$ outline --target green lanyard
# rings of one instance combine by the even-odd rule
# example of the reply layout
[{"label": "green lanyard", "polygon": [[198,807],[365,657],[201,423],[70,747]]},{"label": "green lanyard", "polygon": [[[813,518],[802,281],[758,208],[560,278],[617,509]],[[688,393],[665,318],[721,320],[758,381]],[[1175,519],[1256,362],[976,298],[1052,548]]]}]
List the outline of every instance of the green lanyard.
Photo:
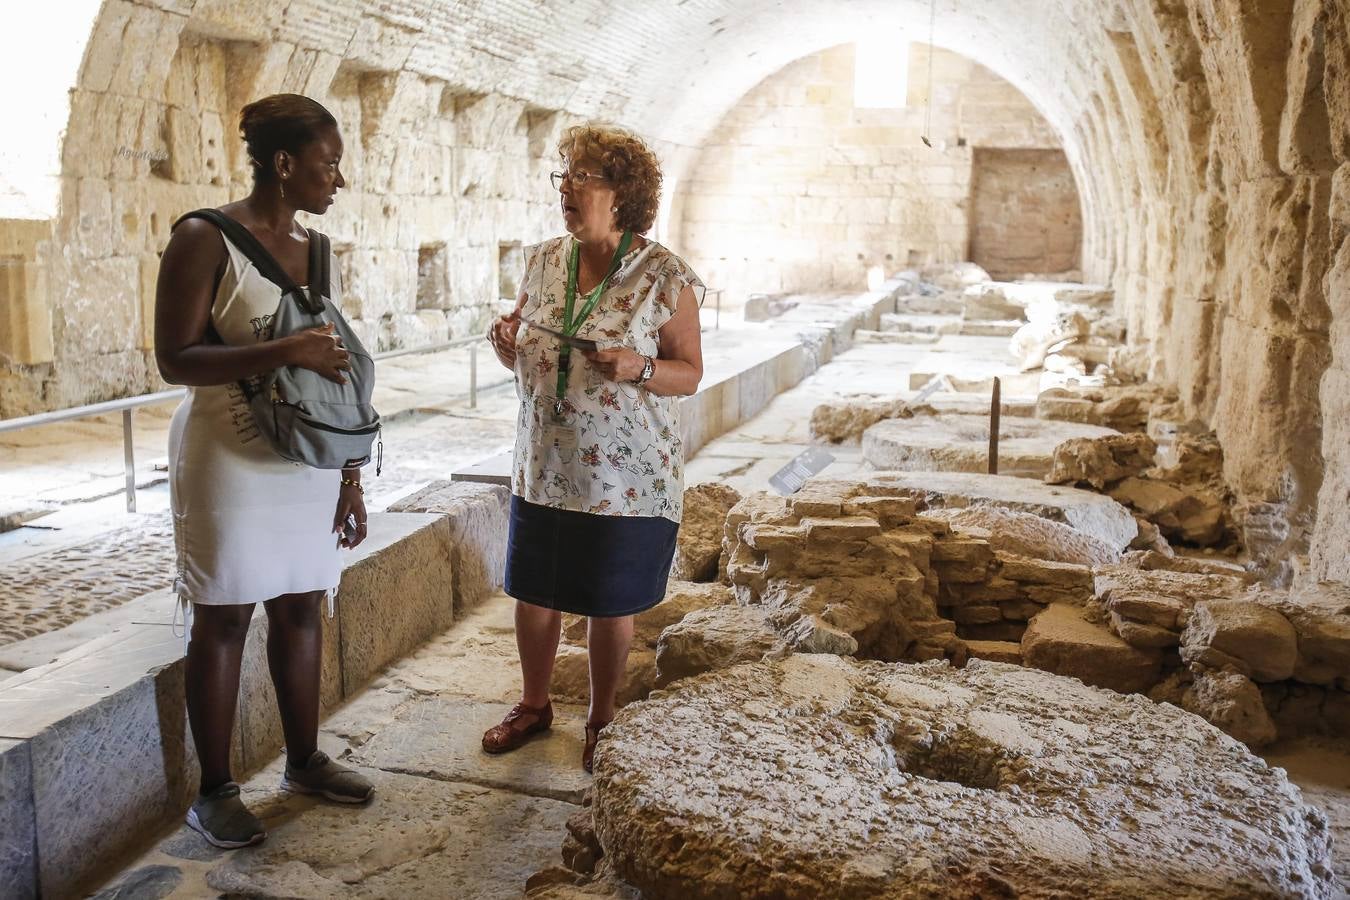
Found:
[{"label": "green lanyard", "polygon": [[[580,244],[574,241],[569,261],[562,332],[569,337],[575,335],[581,325],[597,306],[609,279],[618,269],[623,257],[628,251],[633,239],[632,231],[625,231],[617,248],[608,271],[598,284],[587,296],[579,313],[573,318],[573,312],[576,299],[580,249]],[[570,359],[571,345],[565,343],[560,347],[556,387],[555,414],[561,417],[570,373]]]}]

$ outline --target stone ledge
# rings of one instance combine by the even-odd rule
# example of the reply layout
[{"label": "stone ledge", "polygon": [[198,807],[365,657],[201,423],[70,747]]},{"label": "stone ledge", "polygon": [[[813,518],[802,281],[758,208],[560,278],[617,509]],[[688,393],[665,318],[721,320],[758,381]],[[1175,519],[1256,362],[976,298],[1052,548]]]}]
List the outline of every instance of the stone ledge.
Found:
[{"label": "stone ledge", "polygon": [[[162,826],[182,814],[195,790],[197,767],[189,737],[183,697],[183,638],[165,623],[131,623],[0,684],[0,783],[5,801],[0,810],[0,878],[30,895],[63,896],[73,895]],[[378,670],[450,624],[453,617],[451,524],[448,516],[434,514],[376,513],[371,516],[371,538],[346,561],[334,620],[325,620],[321,707],[325,716],[360,690]],[[240,777],[267,764],[282,745],[281,732],[265,658],[266,615],[263,610],[253,619],[243,661],[233,763]],[[158,597],[167,605],[174,601],[166,591]]]},{"label": "stone ledge", "polygon": [[26,899],[38,897],[38,877],[36,861],[36,831],[35,812],[32,800],[32,777],[31,746],[27,741],[0,739],[0,809],[0,884],[5,885],[6,896]]},{"label": "stone ledge", "polygon": [[499,591],[504,579],[506,538],[508,530],[510,492],[505,486],[461,481],[434,481],[416,493],[391,505],[387,511],[399,513],[433,513],[447,515],[451,531],[454,613],[459,618]]}]

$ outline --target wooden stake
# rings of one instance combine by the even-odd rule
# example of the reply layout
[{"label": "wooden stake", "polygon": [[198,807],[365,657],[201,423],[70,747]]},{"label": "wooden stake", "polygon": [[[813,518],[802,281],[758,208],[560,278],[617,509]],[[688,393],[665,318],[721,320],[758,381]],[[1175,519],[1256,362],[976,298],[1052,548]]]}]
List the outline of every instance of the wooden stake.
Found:
[{"label": "wooden stake", "polygon": [[993,380],[992,397],[990,415],[990,429],[988,459],[988,474],[998,475],[998,452],[1001,408],[1001,380],[996,376]]}]

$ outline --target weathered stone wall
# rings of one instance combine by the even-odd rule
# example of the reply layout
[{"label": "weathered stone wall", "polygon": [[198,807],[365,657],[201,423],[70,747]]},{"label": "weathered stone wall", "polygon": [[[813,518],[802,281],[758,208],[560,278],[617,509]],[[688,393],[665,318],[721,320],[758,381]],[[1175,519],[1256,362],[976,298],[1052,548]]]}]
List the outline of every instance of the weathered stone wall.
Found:
[{"label": "weathered stone wall", "polygon": [[[655,138],[666,153],[673,190],[695,171],[689,164],[729,110],[766,78],[798,59],[874,34],[897,33],[927,20],[924,0],[859,0],[850,4],[655,0],[614,15],[600,0],[577,0],[564,12],[549,2],[106,0],[92,23],[71,15],[71,29],[93,26],[62,147],[60,215],[46,223],[52,238],[32,237],[31,222],[0,222],[0,415],[119,395],[152,385],[143,286],[152,278],[153,256],[177,212],[236,194],[240,175],[230,119],[243,101],[274,90],[302,90],[341,108],[350,142],[372,169],[323,224],[350,250],[354,288],[392,339],[440,327],[433,316],[419,317],[415,285],[419,254],[428,273],[444,240],[446,279],[495,294],[493,274],[502,245],[553,231],[534,204],[531,142],[569,115],[615,119]],[[1111,282],[1142,371],[1178,389],[1187,412],[1215,427],[1224,445],[1225,477],[1239,500],[1239,529],[1267,557],[1285,559],[1314,576],[1350,579],[1350,13],[1344,0],[1122,0],[1113,4],[982,0],[939,9],[935,42],[978,60],[1027,96],[1059,136],[1083,198],[1082,268],[1087,279]],[[438,299],[436,290],[423,293],[423,312],[483,305],[482,297]],[[217,111],[197,123],[196,137],[169,122],[169,109]],[[173,139],[197,160],[153,159]],[[202,173],[184,182],[154,173],[179,164]],[[194,75],[180,49],[196,44],[220,47],[200,54]],[[670,234],[682,234],[678,209],[668,209]],[[447,335],[463,313],[442,316]]]},{"label": "weathered stone wall", "polygon": [[[281,39],[259,11],[257,22],[220,4],[199,2],[190,14],[115,0],[104,7],[71,100],[71,118],[63,146],[61,211],[53,221],[0,221],[0,415],[5,417],[162,389],[153,355],[153,318],[158,261],[176,217],[193,208],[219,205],[246,195],[252,180],[236,121],[243,104],[270,93],[289,90],[313,97],[333,111],[343,133],[346,187],[326,217],[301,219],[332,236],[352,325],[371,350],[426,346],[481,331],[503,286],[510,287],[523,263],[520,247],[560,231],[555,195],[548,182],[560,131],[586,117],[392,64],[385,56],[407,29],[358,17],[347,23],[355,32],[327,31],[316,22],[298,23],[291,40]],[[658,154],[678,159],[678,147],[656,140]]]},{"label": "weathered stone wall", "polygon": [[[1059,138],[1026,98],[1004,80],[965,56],[942,50],[934,52],[930,147],[922,143],[927,118],[928,46],[912,43],[909,55],[908,105],[899,109],[855,107],[855,51],[852,45],[834,48],[795,62],[758,85],[725,116],[706,141],[678,190],[679,244],[708,282],[726,290],[733,305],[751,292],[865,289],[867,269],[878,265],[887,273],[909,266],[967,259],[974,224],[971,205],[973,158],[985,147],[1054,151]],[[1025,248],[1023,272],[1075,269],[1079,261],[1063,262],[1076,248],[1081,225],[1072,176],[1061,154],[1061,173],[1069,191],[1058,190],[1037,213],[1074,222],[1068,253],[1038,255]],[[986,180],[985,213],[996,218],[1006,215],[1030,186],[1006,178]]]},{"label": "weathered stone wall", "polygon": [[975,147],[972,163],[970,258],[997,279],[1010,280],[1028,273],[1058,273],[1079,268],[1082,227],[1079,196],[1068,163],[1061,150],[1012,149]]}]

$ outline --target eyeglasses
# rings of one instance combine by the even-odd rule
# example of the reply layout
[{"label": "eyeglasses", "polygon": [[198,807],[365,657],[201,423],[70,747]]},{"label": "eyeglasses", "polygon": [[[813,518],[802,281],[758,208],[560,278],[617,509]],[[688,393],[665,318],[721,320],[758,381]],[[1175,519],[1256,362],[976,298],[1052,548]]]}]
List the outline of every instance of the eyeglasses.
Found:
[{"label": "eyeglasses", "polygon": [[592,182],[603,182],[607,180],[603,175],[592,174],[582,170],[572,171],[566,170],[561,172],[555,171],[550,174],[550,179],[554,188],[560,191],[564,181],[570,179],[574,187],[581,188]]}]

